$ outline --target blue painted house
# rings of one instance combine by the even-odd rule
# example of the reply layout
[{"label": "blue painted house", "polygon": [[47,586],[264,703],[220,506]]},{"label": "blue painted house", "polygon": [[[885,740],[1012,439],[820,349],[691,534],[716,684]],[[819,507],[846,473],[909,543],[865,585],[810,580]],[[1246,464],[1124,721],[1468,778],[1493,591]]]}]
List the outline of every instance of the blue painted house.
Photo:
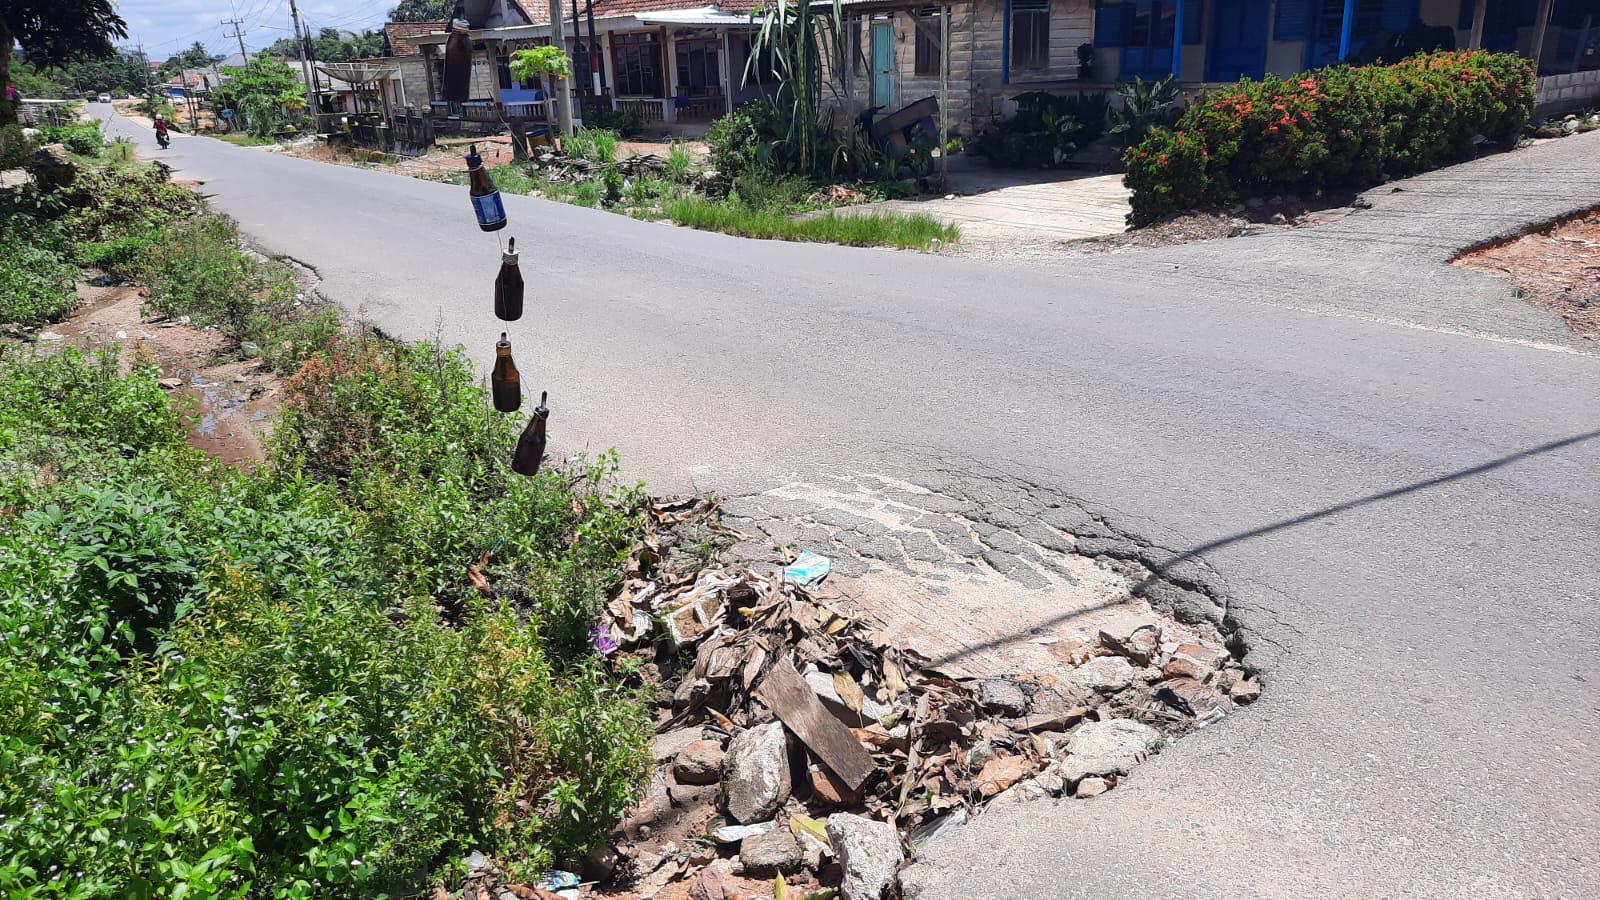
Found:
[{"label": "blue painted house", "polygon": [[[850,38],[861,50],[849,72],[834,73],[843,117],[869,106],[893,107],[941,92],[941,66],[949,66],[944,92],[953,128],[967,131],[1008,112],[1009,98],[1027,90],[1105,92],[1118,81],[1174,74],[1189,87],[1273,74],[1286,75],[1346,60],[1354,61],[1408,31],[1420,29],[1444,46],[1518,52],[1538,60],[1541,75],[1592,82],[1600,92],[1600,0],[979,0],[935,6],[900,0],[845,0]],[[1092,52],[1092,64],[1080,67],[1080,49]]]}]

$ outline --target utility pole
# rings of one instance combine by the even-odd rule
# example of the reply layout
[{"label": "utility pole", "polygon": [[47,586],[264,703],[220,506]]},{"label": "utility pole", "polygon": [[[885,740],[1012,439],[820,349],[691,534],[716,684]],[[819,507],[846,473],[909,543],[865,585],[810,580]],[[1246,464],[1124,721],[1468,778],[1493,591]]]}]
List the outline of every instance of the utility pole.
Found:
[{"label": "utility pole", "polygon": [[235,28],[232,34],[224,33],[224,37],[235,37],[238,41],[242,56],[245,64],[248,65],[249,61],[248,53],[242,39],[242,20],[236,19],[230,20],[222,20],[220,24],[225,26],[230,24]]},{"label": "utility pole", "polygon": [[[312,115],[312,122],[316,123],[316,110],[313,94],[313,88],[310,71],[306,58],[306,44],[301,38],[300,20],[295,0],[290,0],[291,12],[304,82],[308,114]],[[317,130],[314,123],[313,132]]]},{"label": "utility pole", "polygon": [[[575,76],[575,72],[572,76],[554,79],[557,105],[557,120],[558,128],[562,136],[571,136],[573,132],[571,103],[572,105],[571,78]],[[562,16],[561,0],[549,0],[551,39],[552,44],[564,53],[567,52],[565,25]]]}]

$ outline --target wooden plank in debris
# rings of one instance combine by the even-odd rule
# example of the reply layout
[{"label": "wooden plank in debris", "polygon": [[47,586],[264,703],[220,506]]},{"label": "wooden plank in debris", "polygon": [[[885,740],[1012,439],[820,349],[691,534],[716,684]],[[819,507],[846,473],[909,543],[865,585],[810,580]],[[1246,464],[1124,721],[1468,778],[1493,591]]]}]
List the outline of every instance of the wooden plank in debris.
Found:
[{"label": "wooden plank in debris", "polygon": [[853,790],[860,788],[875,767],[872,758],[843,724],[827,710],[811,688],[799,674],[787,657],[781,657],[772,667],[756,692],[758,697],[771,708],[780,720],[830,769]]}]

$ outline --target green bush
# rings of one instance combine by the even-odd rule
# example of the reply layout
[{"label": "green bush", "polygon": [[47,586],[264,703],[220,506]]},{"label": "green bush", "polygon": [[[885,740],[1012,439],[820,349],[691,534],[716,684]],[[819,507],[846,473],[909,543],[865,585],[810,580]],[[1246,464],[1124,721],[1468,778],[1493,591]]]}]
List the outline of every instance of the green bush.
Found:
[{"label": "green bush", "polygon": [[772,132],[774,127],[772,109],[761,101],[751,101],[713,122],[705,137],[711,167],[724,179],[731,181],[760,163],[763,157],[763,146],[773,139]]},{"label": "green bush", "polygon": [[139,167],[89,168],[81,171],[62,200],[69,208],[60,221],[76,241],[87,243],[109,241],[128,235],[141,234],[186,218],[199,211],[201,205],[195,194],[184,186],[171,184],[168,170],[157,165]]},{"label": "green bush", "polygon": [[812,193],[813,187],[809,179],[798,175],[780,175],[758,168],[753,168],[734,178],[733,195],[730,200],[743,203],[755,209],[789,210]]},{"label": "green bush", "polygon": [[53,249],[32,243],[32,236],[11,228],[0,232],[0,243],[8,249],[0,259],[0,324],[28,326],[37,326],[62,319],[78,305],[74,284],[76,270],[63,262]]},{"label": "green bush", "polygon": [[[114,353],[9,354],[0,370],[0,463],[20,486],[0,507],[0,709],[10,723],[0,734],[0,896],[362,898],[417,895],[467,849],[482,849],[528,875],[554,862],[571,866],[616,823],[648,768],[649,712],[602,673],[585,634],[638,529],[629,491],[610,488],[610,463],[575,481],[550,470],[531,480],[508,472],[517,423],[492,411],[459,356],[372,340],[334,345],[291,383],[292,405],[274,431],[285,453],[252,474],[202,466],[182,441],[183,424],[148,367],[121,374]],[[500,544],[488,571],[500,596],[486,599],[468,586],[464,564],[476,561],[491,536]]]},{"label": "green bush", "polygon": [[42,143],[62,143],[69,152],[80,156],[95,157],[101,153],[106,144],[98,122],[88,121],[56,126],[46,125],[40,127]]},{"label": "green bush", "polygon": [[32,159],[38,147],[37,142],[25,134],[22,126],[15,124],[0,126],[0,170],[25,167]]},{"label": "green bush", "polygon": [[[1031,168],[1047,168],[1057,166],[1077,151],[1084,141],[1084,126],[1074,113],[1082,110],[1083,106],[1070,98],[1060,97],[1039,91],[1021,93],[1013,98],[1018,104],[1017,114],[1004,121],[994,130],[979,136],[975,144],[976,151],[1008,166]],[[1103,129],[1104,109],[1100,108],[1100,124],[1092,131],[1096,138]]]},{"label": "green bush", "polygon": [[1208,94],[1185,112],[1170,132],[1159,130],[1125,153],[1126,183],[1133,190],[1130,224],[1138,227],[1185,209],[1229,202],[1253,193],[1314,190],[1331,185],[1366,187],[1388,176],[1425,171],[1476,156],[1479,136],[1501,146],[1511,146],[1532,112],[1534,72],[1528,61],[1518,55],[1467,51],[1418,55],[1391,66],[1335,67],[1285,79],[1269,76],[1261,82],[1248,81]]}]

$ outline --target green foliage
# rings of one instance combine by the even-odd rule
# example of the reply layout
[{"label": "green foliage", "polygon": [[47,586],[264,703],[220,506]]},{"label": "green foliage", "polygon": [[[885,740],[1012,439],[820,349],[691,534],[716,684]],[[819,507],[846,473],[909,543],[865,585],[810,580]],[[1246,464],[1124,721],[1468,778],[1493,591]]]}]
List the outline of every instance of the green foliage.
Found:
[{"label": "green foliage", "polygon": [[773,0],[762,7],[762,14],[751,37],[746,79],[760,78],[763,65],[769,62],[779,85],[772,104],[776,120],[782,123],[781,142],[793,168],[779,171],[818,172],[832,159],[831,132],[823,123],[824,113],[822,100],[826,72],[847,72],[857,51],[846,32],[842,0],[824,4],[789,0]]},{"label": "green foliage", "polygon": [[1022,93],[1014,98],[1018,105],[1016,116],[1004,121],[994,130],[980,136],[975,143],[976,151],[1008,166],[1031,168],[1047,168],[1057,166],[1077,151],[1084,126],[1069,110],[1069,99],[1038,91]]},{"label": "green foliage", "polygon": [[[1,86],[9,80],[14,44],[20,44],[30,63],[47,67],[61,64],[76,56],[108,57],[114,53],[113,40],[127,37],[126,23],[116,12],[114,0],[8,0],[0,6],[0,81]],[[0,126],[15,123],[15,106],[0,96]]]},{"label": "green foliage", "polygon": [[146,89],[148,78],[143,59],[135,50],[118,50],[114,55],[103,57],[77,56],[64,65],[60,78],[65,84],[78,85],[84,90],[110,93],[116,97],[140,94]]},{"label": "green foliage", "polygon": [[675,140],[669,143],[667,161],[667,177],[674,182],[685,183],[689,181],[693,172],[693,158],[687,147],[680,141]]},{"label": "green foliage", "polygon": [[807,179],[797,175],[778,175],[755,167],[735,178],[730,201],[743,203],[754,209],[781,211],[790,211],[812,192],[812,183]]},{"label": "green foliage", "polygon": [[142,234],[193,214],[200,207],[196,196],[188,189],[170,182],[168,170],[153,165],[141,167],[84,169],[60,200],[69,207],[60,221],[75,240],[92,243],[113,240],[130,234]]},{"label": "green foliage", "polygon": [[758,101],[752,101],[738,107],[735,111],[714,121],[705,136],[711,166],[721,177],[730,181],[761,163],[766,146],[773,140],[774,118],[771,106]]},{"label": "green foliage", "polygon": [[959,229],[922,214],[904,214],[884,212],[857,214],[827,211],[818,215],[793,218],[777,211],[758,209],[739,203],[719,203],[693,195],[669,201],[664,208],[665,215],[680,225],[748,237],[797,241],[838,243],[854,246],[884,246],[926,250],[933,249],[936,242],[953,243],[960,239]]},{"label": "green foliage", "polygon": [[1168,75],[1149,83],[1138,77],[1131,82],[1118,83],[1117,90],[1122,102],[1120,107],[1110,110],[1111,126],[1108,131],[1123,149],[1143,142],[1154,129],[1172,127],[1183,111],[1175,105],[1182,95],[1174,76]]},{"label": "green foliage", "polygon": [[[183,424],[148,366],[121,373],[115,353],[29,352],[0,363],[0,484],[0,711],[12,725],[0,732],[0,892],[6,896],[364,898],[420,894],[443,862],[478,848],[530,874],[552,863],[572,865],[615,824],[648,770],[649,712],[604,674],[588,647],[587,629],[639,531],[634,490],[613,487],[614,458],[584,472],[518,477],[507,467],[519,423],[493,412],[460,355],[366,338],[332,342],[289,383],[275,461],[250,474],[205,467],[183,443]],[[499,546],[487,572],[499,596],[488,600],[467,586],[463,564],[477,560],[493,535]]]},{"label": "green foliage", "polygon": [[603,164],[611,164],[616,162],[616,151],[621,136],[614,130],[597,128],[576,129],[573,135],[563,140],[563,145],[568,155]]},{"label": "green foliage", "polygon": [[566,78],[572,76],[572,65],[570,57],[560,48],[552,45],[544,45],[514,51],[509,62],[512,75],[517,81],[533,81],[541,78],[558,79]]},{"label": "green foliage", "polygon": [[0,244],[8,248],[0,258],[0,324],[30,327],[58,321],[78,305],[73,285],[77,270],[62,262],[54,249],[32,243],[32,236],[13,229],[0,232]]},{"label": "green foliage", "polygon": [[400,0],[399,4],[388,12],[388,21],[401,22],[435,22],[449,19],[457,0]]},{"label": "green foliage", "polygon": [[136,156],[136,146],[131,139],[119,136],[106,145],[106,158],[112,162],[121,165],[130,165],[134,163]]},{"label": "green foliage", "polygon": [[1181,210],[1225,203],[1253,193],[1315,190],[1332,185],[1367,187],[1390,175],[1420,172],[1475,157],[1479,135],[1500,146],[1512,146],[1532,112],[1534,76],[1530,62],[1518,55],[1467,51],[1418,55],[1391,66],[1333,67],[1287,79],[1270,76],[1260,82],[1248,81],[1211,93],[1190,107],[1170,131],[1158,129],[1125,153],[1126,183],[1133,191],[1130,224],[1139,227]]},{"label": "green foliage", "polygon": [[603,201],[607,206],[613,206],[622,202],[622,198],[625,180],[618,167],[613,164],[606,166],[602,172],[601,182],[605,191]]},{"label": "green foliage", "polygon": [[292,121],[297,114],[291,115],[290,111],[304,107],[303,89],[288,65],[266,54],[257,54],[251,58],[246,67],[228,70],[233,78],[213,91],[212,105],[243,111],[251,134],[264,136]]},{"label": "green foliage", "polygon": [[24,133],[22,126],[15,124],[0,126],[0,169],[22,168],[30,162],[38,148],[36,142]]},{"label": "green foliage", "polygon": [[94,121],[82,121],[64,125],[45,125],[40,127],[42,143],[62,143],[70,153],[85,157],[98,157],[104,148],[105,141],[98,122]]},{"label": "green foliage", "polygon": [[13,63],[9,75],[17,88],[21,97],[29,99],[65,99],[68,89],[67,84],[62,80],[60,71],[51,69],[40,69],[26,63]]}]

